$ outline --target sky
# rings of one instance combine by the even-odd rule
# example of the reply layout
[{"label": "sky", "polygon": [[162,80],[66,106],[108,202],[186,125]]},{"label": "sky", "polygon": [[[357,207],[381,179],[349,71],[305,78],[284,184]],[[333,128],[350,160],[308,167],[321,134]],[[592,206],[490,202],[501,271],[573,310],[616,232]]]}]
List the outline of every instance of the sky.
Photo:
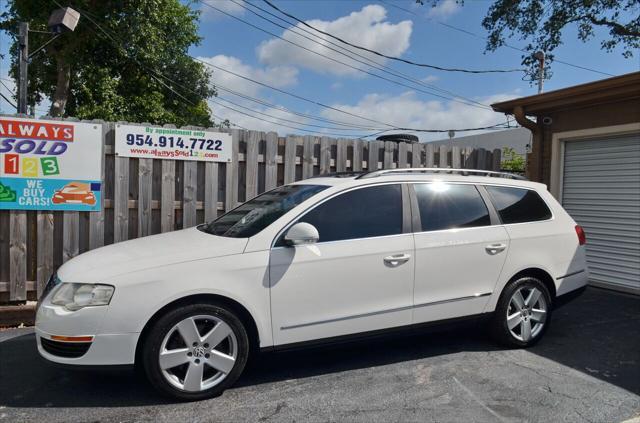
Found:
[{"label": "sky", "polygon": [[[301,23],[294,27],[254,9],[285,28],[278,27],[247,11],[244,0],[204,0],[191,6],[201,10],[200,34],[203,38],[201,45],[192,47],[189,54],[212,65],[212,82],[218,86],[219,96],[210,102],[215,122],[223,118],[243,128],[287,134],[312,134],[351,137],[370,136],[393,127],[446,130],[489,126],[505,122],[507,117],[490,110],[487,106],[494,102],[535,94],[538,87],[523,79],[522,72],[479,74],[448,72],[414,66],[389,60],[352,48],[361,57],[350,53],[348,58],[329,49],[337,47],[301,29]],[[480,69],[521,69],[521,51],[503,47],[494,52],[484,52],[486,32],[480,24],[491,3],[483,0],[466,0],[462,7],[453,0],[441,0],[436,7],[416,5],[413,0],[272,0],[276,6],[318,28],[351,42],[388,55],[447,68]],[[597,30],[596,38],[587,43],[577,40],[576,28],[568,28],[563,35],[564,45],[555,51],[556,59],[613,75],[637,71],[640,67],[637,54],[633,59],[623,59],[620,48],[609,54],[601,50]],[[606,78],[604,74],[555,63],[552,78],[544,82],[546,91]],[[375,70],[353,59],[361,61],[373,60],[396,74],[400,73],[409,80]],[[447,134],[416,133],[422,141],[446,138]],[[238,77],[234,73],[261,82],[268,86],[294,94],[297,98]],[[250,0],[252,4],[284,18],[262,1]],[[8,60],[7,56],[0,64],[0,78],[7,78]],[[6,54],[10,40],[2,33],[0,52]],[[0,112],[12,112],[11,106],[1,99]],[[3,94],[16,86],[11,81],[1,80],[9,87],[0,87]],[[520,48],[525,41],[514,38],[506,42]],[[403,86],[375,77],[371,73],[399,81]],[[450,27],[451,26],[479,35],[473,36]],[[265,31],[261,31],[238,20],[239,18]],[[295,34],[292,30],[315,40],[314,42]],[[49,104],[42,104],[37,109],[46,110]]]}]

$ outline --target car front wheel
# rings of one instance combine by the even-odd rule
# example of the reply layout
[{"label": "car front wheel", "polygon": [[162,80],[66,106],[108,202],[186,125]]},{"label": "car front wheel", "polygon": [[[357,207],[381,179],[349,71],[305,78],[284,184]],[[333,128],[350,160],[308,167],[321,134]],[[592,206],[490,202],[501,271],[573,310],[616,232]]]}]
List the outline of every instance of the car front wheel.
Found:
[{"label": "car front wheel", "polygon": [[196,304],[174,309],[158,320],[151,329],[143,344],[142,360],[146,375],[153,386],[163,393],[181,400],[197,400],[217,396],[236,381],[244,369],[249,354],[249,342],[247,333],[241,321],[227,308],[211,304]]},{"label": "car front wheel", "polygon": [[518,347],[527,347],[537,343],[548,327],[551,315],[551,297],[547,288],[540,280],[534,277],[521,277],[509,283],[503,292],[498,302],[491,324],[491,331],[494,338],[503,344]]}]

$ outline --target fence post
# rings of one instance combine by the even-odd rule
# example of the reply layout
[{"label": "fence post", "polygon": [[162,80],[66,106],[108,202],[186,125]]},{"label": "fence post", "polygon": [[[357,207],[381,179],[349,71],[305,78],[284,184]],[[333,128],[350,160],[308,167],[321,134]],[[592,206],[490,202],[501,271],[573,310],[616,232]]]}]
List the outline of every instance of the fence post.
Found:
[{"label": "fence post", "polygon": [[26,301],[27,253],[26,249],[27,241],[27,220],[25,211],[10,210],[9,215],[10,223],[9,246],[10,261],[9,278],[9,301]]},{"label": "fence post", "polygon": [[225,194],[225,203],[224,208],[226,212],[234,208],[238,202],[238,189],[239,167],[239,145],[244,136],[244,131],[239,129],[231,129],[232,141],[232,153],[231,162],[226,163]]},{"label": "fence post", "polygon": [[182,181],[183,185],[182,196],[183,201],[182,208],[183,229],[195,226],[197,222],[196,202],[197,188],[197,163],[194,161],[184,161],[183,168],[183,176]]},{"label": "fence post", "polygon": [[[101,136],[100,147],[102,151],[101,156],[101,182],[101,199],[102,203],[100,209],[89,214],[89,249],[94,249],[104,245],[104,231],[105,214],[104,210],[106,193],[105,186],[106,177],[105,172],[106,163],[107,133],[111,123],[106,123],[101,120],[93,120],[94,123],[101,126]],[[53,225],[53,216],[51,216],[51,225]],[[113,149],[113,144],[111,146]]]},{"label": "fence post", "polygon": [[444,145],[440,145],[439,148],[439,166],[437,166],[441,168],[445,168],[449,167],[448,164],[448,153],[449,149],[448,146]]},{"label": "fence post", "polygon": [[456,146],[452,146],[452,162],[451,167],[455,169],[461,168],[461,160],[460,147]]},{"label": "fence post", "polygon": [[355,172],[362,171],[363,167],[363,141],[360,139],[353,139],[353,156],[351,166],[351,170]]},{"label": "fence post", "polygon": [[304,136],[303,146],[302,169],[302,179],[306,179],[313,176],[313,170],[314,162],[313,164],[314,145],[315,141],[314,137],[310,135]]},{"label": "fence post", "polygon": [[274,132],[270,132],[266,134],[265,159],[265,190],[269,191],[277,186],[277,160],[278,138],[278,134]]},{"label": "fence post", "polygon": [[494,149],[493,151],[493,155],[492,170],[496,171],[500,171],[501,169],[501,150],[499,149]]},{"label": "fence post", "polygon": [[422,153],[424,150],[424,145],[420,143],[416,143],[411,146],[412,154],[411,167],[415,168],[420,167],[422,167]]},{"label": "fence post", "polygon": [[425,167],[429,168],[433,168],[434,167],[435,159],[435,150],[433,144],[427,142],[426,147],[426,160]]},{"label": "fence post", "polygon": [[[128,238],[128,210],[129,188],[129,158],[116,156],[115,159],[115,172],[114,195],[113,203],[114,209],[114,243],[127,240]],[[124,124],[127,122],[118,122]]]},{"label": "fence post", "polygon": [[246,183],[245,198],[248,200],[258,195],[258,161],[259,145],[260,141],[263,137],[263,133],[251,130],[248,134],[246,141],[245,168],[246,172]]},{"label": "fence post", "polygon": [[408,159],[408,144],[405,142],[402,142],[398,143],[398,168],[405,168],[407,167]]},{"label": "fence post", "polygon": [[175,195],[175,161],[171,160],[162,160],[161,168],[162,166],[161,205],[161,233],[172,231],[174,229],[175,215],[174,205]]}]

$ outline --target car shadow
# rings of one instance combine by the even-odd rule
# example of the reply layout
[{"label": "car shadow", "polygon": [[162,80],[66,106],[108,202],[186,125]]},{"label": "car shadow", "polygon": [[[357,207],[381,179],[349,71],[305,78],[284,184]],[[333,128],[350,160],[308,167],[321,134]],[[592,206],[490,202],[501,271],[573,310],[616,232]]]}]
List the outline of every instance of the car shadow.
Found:
[{"label": "car shadow", "polygon": [[[596,288],[588,288],[582,296],[554,311],[552,324],[542,341],[527,350],[535,354],[640,395],[640,297]],[[430,333],[419,336],[397,337],[373,341],[364,341],[347,345],[269,354],[263,357],[236,385],[244,386],[290,379],[298,379],[322,374],[382,365],[466,351],[494,351],[502,349],[492,342],[483,330],[470,331],[465,328],[439,333]]]},{"label": "car shadow", "polygon": [[640,296],[616,292],[609,290],[589,287],[581,297],[554,311],[552,326],[541,342],[529,350],[534,353],[636,394],[640,396]]},{"label": "car shadow", "polygon": [[[640,313],[640,298],[608,291],[590,288],[578,299],[555,312],[553,324],[543,340],[530,351],[640,395]],[[35,336],[31,334],[17,337],[0,343],[0,406],[15,407],[123,407],[174,403],[161,396],[141,377],[132,371],[76,371],[54,367],[38,356],[35,346]],[[466,351],[496,351],[501,349],[490,341],[482,331],[466,328],[409,336],[395,336],[342,345],[258,355],[235,386],[244,387],[378,366]]]}]

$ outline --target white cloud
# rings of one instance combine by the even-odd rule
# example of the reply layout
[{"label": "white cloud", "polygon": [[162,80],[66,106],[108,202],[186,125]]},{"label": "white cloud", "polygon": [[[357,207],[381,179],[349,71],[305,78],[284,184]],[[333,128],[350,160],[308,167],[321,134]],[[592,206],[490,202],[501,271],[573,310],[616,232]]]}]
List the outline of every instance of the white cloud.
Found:
[{"label": "white cloud", "polygon": [[439,80],[439,77],[434,75],[429,75],[421,79],[422,82],[428,83],[435,82]]},{"label": "white cloud", "polygon": [[[236,57],[223,55],[218,55],[211,57],[199,57],[199,59],[226,70],[256,80],[265,84],[279,88],[293,85],[297,83],[298,70],[290,66],[278,66],[254,67],[244,63]],[[212,83],[251,96],[256,96],[262,88],[261,86],[221,70],[208,68],[212,71]],[[223,90],[220,94],[224,94]]]},{"label": "white cloud", "polygon": [[[265,107],[259,106],[251,102],[229,96],[225,96],[235,102],[253,110],[249,111],[240,107],[226,103],[225,101],[215,100],[227,105],[242,112],[235,111],[212,102],[209,104],[214,113],[218,116],[228,120],[232,123],[251,130],[255,130],[267,132],[274,131],[281,136],[294,133],[303,134],[301,131],[295,130],[290,127],[304,127],[310,120],[281,109]],[[220,118],[214,117],[214,121],[218,122]],[[306,128],[312,130],[314,128]]]},{"label": "white cloud", "polygon": [[[263,107],[256,103],[234,95],[222,89],[223,87],[258,99],[265,88],[229,73],[214,68],[211,81],[218,89],[219,98],[213,100],[228,107],[210,101],[210,106],[214,114],[235,124],[252,130],[269,131],[276,131],[281,134],[296,132],[282,125],[303,126],[308,121],[303,117],[297,116],[285,110],[267,107]],[[223,55],[219,55],[211,57],[199,57],[199,59],[221,68],[247,77],[274,87],[281,88],[296,84],[298,71],[295,67],[287,66],[277,66],[255,67],[244,63],[236,57]],[[228,99],[241,106],[227,103],[224,99]],[[301,123],[299,124],[284,121],[281,119],[287,119]],[[266,113],[272,117],[263,115],[256,112]],[[214,117],[214,121],[219,121],[219,117]],[[252,115],[258,118],[246,116]],[[247,110],[243,106],[252,110]],[[238,111],[233,111],[230,107]]]},{"label": "white cloud", "polygon": [[427,17],[444,19],[458,12],[461,8],[460,4],[455,0],[443,0],[428,10]]},{"label": "white cloud", "polygon": [[200,3],[201,19],[205,21],[212,21],[227,17],[224,14],[215,9],[215,8],[232,15],[244,15],[245,9],[237,3],[244,4],[244,0],[235,0],[235,3],[229,0],[202,0]]},{"label": "white cloud", "polygon": [[[378,5],[368,5],[357,11],[333,21],[312,20],[306,21],[309,25],[358,45],[393,56],[400,56],[408,49],[412,27],[412,21],[404,21],[394,24],[386,21],[386,9]],[[257,54],[260,61],[268,65],[290,65],[306,67],[315,71],[340,75],[353,75],[359,72],[341,64],[302,49],[280,39],[271,39],[260,44],[257,49]],[[312,51],[335,59],[358,68],[365,67],[361,63],[330,50],[330,48],[340,50],[326,41],[326,36],[319,34],[315,37],[301,30],[314,31],[298,23],[296,27],[298,32],[319,42],[315,43],[289,30],[284,31],[282,38],[303,46]],[[384,63],[385,59],[350,47],[359,54],[369,57],[379,63]],[[340,43],[335,40],[329,39],[335,43]]]},{"label": "white cloud", "polygon": [[[447,129],[483,127],[505,122],[504,115],[488,110],[470,106],[456,101],[427,101],[417,98],[414,92],[409,91],[397,96],[393,96],[378,94],[369,94],[364,97],[355,105],[341,104],[332,104],[333,107],[374,120],[400,127],[405,127],[429,129]],[[323,110],[322,115],[327,118],[335,119],[360,124],[370,124],[372,123],[332,110]],[[490,104],[516,97],[509,93],[502,93],[474,100],[486,104]],[[424,141],[442,138],[443,134],[435,134],[419,133],[420,139]]]}]

